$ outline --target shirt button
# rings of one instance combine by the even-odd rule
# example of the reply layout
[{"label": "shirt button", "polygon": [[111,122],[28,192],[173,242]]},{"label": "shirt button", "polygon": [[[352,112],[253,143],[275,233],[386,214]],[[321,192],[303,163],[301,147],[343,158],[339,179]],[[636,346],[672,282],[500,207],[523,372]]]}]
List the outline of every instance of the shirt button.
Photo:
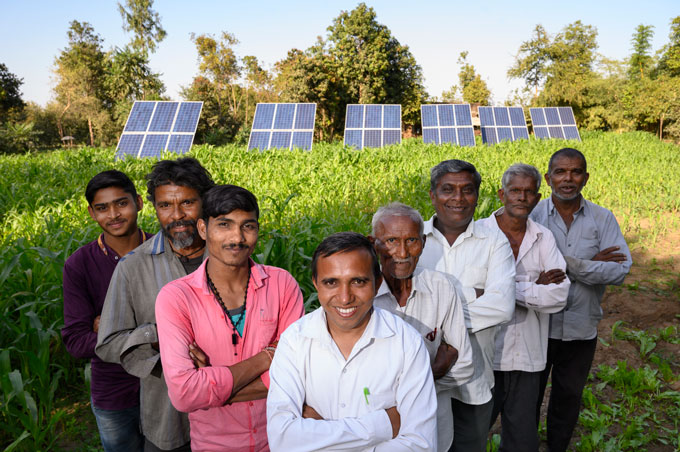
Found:
[{"label": "shirt button", "polygon": [[571,244],[568,244],[568,247],[571,247]]},{"label": "shirt button", "polygon": [[342,371],[342,373],[346,373],[347,371],[347,370],[345,367]]},{"label": "shirt button", "polygon": [[149,337],[150,335],[150,333],[149,332],[145,332],[145,337]]},{"label": "shirt button", "polygon": [[253,407],[251,406],[253,406],[253,402],[249,402],[249,406]]},{"label": "shirt button", "polygon": [[257,433],[257,429],[255,427],[253,430],[253,433]]},{"label": "shirt button", "polygon": [[343,403],[341,403],[340,406],[341,408],[345,408],[346,405]]},{"label": "shirt button", "polygon": [[117,256],[116,255],[114,259],[116,260],[119,260],[119,257]]}]

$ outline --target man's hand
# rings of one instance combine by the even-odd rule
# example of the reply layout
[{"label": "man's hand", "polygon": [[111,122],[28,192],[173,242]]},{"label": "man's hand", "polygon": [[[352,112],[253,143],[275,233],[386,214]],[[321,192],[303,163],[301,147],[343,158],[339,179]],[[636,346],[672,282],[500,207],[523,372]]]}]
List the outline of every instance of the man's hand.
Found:
[{"label": "man's hand", "polygon": [[536,284],[542,285],[557,284],[561,283],[566,277],[566,273],[559,269],[553,269],[546,272],[541,272],[536,282]]},{"label": "man's hand", "polygon": [[484,293],[484,289],[474,288],[476,295],[477,298],[481,297]]},{"label": "man's hand", "polygon": [[189,345],[189,354],[196,368],[201,368],[210,366],[209,359],[205,353],[198,347],[198,346],[195,342]]},{"label": "man's hand", "polygon": [[93,323],[93,332],[98,333],[98,332],[100,321],[101,316],[96,316]]},{"label": "man's hand", "polygon": [[399,432],[400,428],[400,415],[395,406],[385,410],[387,413],[390,420],[392,426],[393,436],[392,438],[396,438]]},{"label": "man's hand", "polygon": [[444,376],[458,359],[458,350],[454,347],[442,341],[437,350],[435,358],[432,364],[432,371],[434,379],[436,380]]},{"label": "man's hand", "polygon": [[324,420],[324,418],[319,415],[314,409],[305,403],[303,406],[302,417],[305,418],[320,420]]},{"label": "man's hand", "polygon": [[601,251],[594,256],[591,260],[595,261],[612,262],[623,262],[627,260],[626,255],[622,253],[614,253],[621,248],[618,246],[612,246]]}]

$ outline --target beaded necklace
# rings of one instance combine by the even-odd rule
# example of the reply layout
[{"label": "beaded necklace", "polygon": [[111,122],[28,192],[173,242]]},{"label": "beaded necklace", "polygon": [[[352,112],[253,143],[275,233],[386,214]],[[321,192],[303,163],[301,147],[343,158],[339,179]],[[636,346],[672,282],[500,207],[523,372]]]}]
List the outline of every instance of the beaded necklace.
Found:
[{"label": "beaded necklace", "polygon": [[[229,313],[218,291],[210,277],[207,266],[206,264],[206,274],[208,286],[220,305],[223,311],[231,323],[232,329],[232,345],[237,346],[239,334],[235,326],[242,321],[246,313],[246,305],[250,274],[250,267],[248,267],[248,276],[244,295],[243,310],[239,315],[236,322]],[[237,355],[235,347],[234,349],[234,356]]]}]

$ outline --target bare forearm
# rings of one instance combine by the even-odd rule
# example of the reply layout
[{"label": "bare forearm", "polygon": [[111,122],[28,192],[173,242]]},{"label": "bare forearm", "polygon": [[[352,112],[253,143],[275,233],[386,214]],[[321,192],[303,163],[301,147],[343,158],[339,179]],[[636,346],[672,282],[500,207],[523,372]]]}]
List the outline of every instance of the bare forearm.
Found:
[{"label": "bare forearm", "polygon": [[261,399],[265,399],[269,391],[260,378],[256,378],[236,393],[232,392],[232,396],[228,401],[228,403],[231,403],[249,401]]},{"label": "bare forearm", "polygon": [[231,396],[232,398],[239,393],[244,388],[255,380],[259,379],[260,375],[268,370],[271,362],[269,356],[263,351],[245,360],[230,366],[229,367],[233,380],[233,386]]}]

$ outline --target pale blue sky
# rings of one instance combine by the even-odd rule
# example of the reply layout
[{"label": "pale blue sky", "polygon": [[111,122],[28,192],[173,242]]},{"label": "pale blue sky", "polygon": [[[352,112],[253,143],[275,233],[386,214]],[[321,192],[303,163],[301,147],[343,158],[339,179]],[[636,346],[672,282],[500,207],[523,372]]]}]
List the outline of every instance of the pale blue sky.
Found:
[{"label": "pale blue sky", "polygon": [[[365,3],[374,8],[379,22],[387,26],[402,44],[408,45],[423,70],[426,88],[431,95],[438,96],[457,81],[458,66],[456,62],[460,51],[469,50],[468,59],[487,82],[492,91],[494,103],[503,103],[512,89],[521,86],[520,81],[508,81],[506,74],[522,41],[529,39],[534,26],[540,23],[553,35],[577,19],[598,29],[599,52],[609,58],[621,59],[630,54],[630,41],[636,25],[654,25],[653,51],[668,43],[670,19],[680,14],[680,3],[676,0],[648,0],[643,8],[640,1],[622,0],[618,1],[576,0],[561,2],[518,0],[512,2],[493,0],[484,2],[464,1],[433,1],[369,0]],[[179,99],[180,86],[188,85],[197,73],[197,55],[189,34],[232,32],[239,40],[237,55],[255,55],[268,70],[292,48],[307,49],[320,34],[325,37],[327,28],[340,11],[353,9],[359,1],[202,1],[156,0],[154,6],[168,35],[151,58],[151,69],[160,73],[170,98]],[[71,20],[89,22],[103,39],[105,49],[124,45],[131,38],[124,33],[116,1],[102,0],[0,0],[0,60],[10,71],[23,79],[23,98],[44,105],[51,99],[53,83],[52,69],[55,57],[67,44],[66,32]]]}]

